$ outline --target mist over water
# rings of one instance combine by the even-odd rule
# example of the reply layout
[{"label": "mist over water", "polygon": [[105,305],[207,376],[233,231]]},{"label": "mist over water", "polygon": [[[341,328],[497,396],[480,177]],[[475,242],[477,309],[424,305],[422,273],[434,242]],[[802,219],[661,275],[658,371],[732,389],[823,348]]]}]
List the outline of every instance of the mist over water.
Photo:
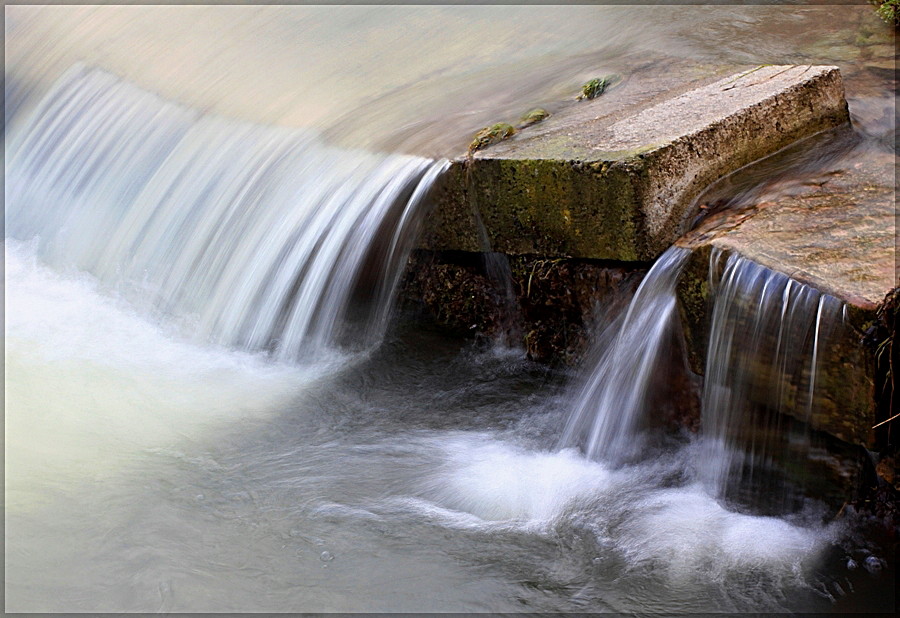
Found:
[{"label": "mist over water", "polygon": [[[599,73],[633,75],[696,63],[839,62],[862,143],[853,156],[884,147],[893,131],[891,83],[848,49],[862,27],[876,32],[869,8],[829,7],[430,7],[7,7],[5,439],[6,607],[7,611],[239,611],[742,612],[827,611],[871,574],[861,569],[852,574],[826,560],[846,533],[809,500],[776,517],[733,507],[709,489],[702,467],[708,443],[683,435],[649,452],[624,444],[618,456],[607,456],[606,440],[638,439],[646,402],[632,402],[635,415],[598,431],[589,453],[580,439],[559,444],[575,409],[596,410],[596,401],[579,390],[593,367],[558,372],[524,361],[514,350],[486,350],[408,325],[394,314],[391,295],[431,183],[443,166],[428,159],[458,154],[481,126],[574,97],[580,84]],[[637,320],[610,314],[600,326],[627,324]],[[784,190],[794,178],[789,171],[770,192]],[[606,410],[616,420],[618,395]]]},{"label": "mist over water", "polygon": [[146,318],[120,299],[103,294],[97,279],[83,273],[53,271],[38,261],[33,243],[5,240],[6,287],[6,395],[7,508],[17,508],[17,495],[33,493],[37,482],[63,488],[84,475],[101,479],[116,474],[117,465],[145,449],[202,433],[205,429],[254,417],[265,417],[296,397],[302,386],[328,373],[343,361],[338,353],[323,358],[318,366],[305,368],[271,363],[262,357],[215,346],[199,346],[179,340],[175,330]]}]

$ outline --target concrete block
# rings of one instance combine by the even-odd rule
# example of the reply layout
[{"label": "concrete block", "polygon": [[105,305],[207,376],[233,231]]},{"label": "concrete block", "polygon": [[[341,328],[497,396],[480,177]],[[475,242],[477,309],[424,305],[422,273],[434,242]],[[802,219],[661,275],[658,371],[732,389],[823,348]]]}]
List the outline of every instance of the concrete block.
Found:
[{"label": "concrete block", "polygon": [[694,215],[694,198],[711,182],[751,162],[768,155],[801,138],[849,122],[840,73],[835,66],[762,66],[707,77],[664,75],[649,84],[640,79],[625,80],[595,99],[576,103],[539,124],[524,129],[510,139],[455,161],[436,189],[437,203],[419,247],[434,250],[491,251],[514,254],[638,261],[652,261],[687,230]]}]

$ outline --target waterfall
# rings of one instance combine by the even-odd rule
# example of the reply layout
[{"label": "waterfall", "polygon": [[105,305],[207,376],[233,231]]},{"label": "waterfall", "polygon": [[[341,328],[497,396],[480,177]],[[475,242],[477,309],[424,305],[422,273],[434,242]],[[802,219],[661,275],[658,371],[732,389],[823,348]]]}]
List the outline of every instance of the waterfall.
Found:
[{"label": "waterfall", "polygon": [[840,320],[842,305],[837,299],[737,255],[728,257],[723,270],[721,253],[712,251],[709,280],[713,300],[702,402],[703,456],[700,461],[700,474],[709,491],[722,498],[738,491],[764,493],[771,508],[788,509],[792,497],[788,488],[772,479],[771,474],[794,453],[805,460],[809,444],[809,434],[791,432],[783,413],[808,421],[816,406],[816,382],[822,347]]},{"label": "waterfall", "polygon": [[603,352],[580,391],[561,440],[562,447],[578,446],[589,458],[623,462],[641,452],[642,440],[638,431],[641,419],[645,416],[650,386],[664,346],[668,343],[676,310],[675,284],[690,251],[672,246],[657,261],[643,280],[629,306],[622,322],[613,326],[619,330]]},{"label": "waterfall", "polygon": [[[816,382],[829,336],[840,324],[843,305],[837,299],[739,256],[723,257],[720,251],[712,251],[709,274],[710,304],[708,346],[701,406],[701,435],[695,469],[708,494],[732,504],[775,512],[791,511],[801,506],[801,495],[792,485],[786,470],[801,474],[810,457],[812,441],[807,424],[821,402]],[[653,414],[665,352],[673,334],[676,302],[675,285],[690,250],[673,247],[663,254],[644,279],[622,319],[613,323],[595,345],[601,352],[579,391],[559,445],[578,448],[589,458],[617,464],[634,460],[647,450],[644,426]]]},{"label": "waterfall", "polygon": [[[35,239],[41,257],[56,268],[88,270],[104,284],[145,309],[176,319],[193,338],[248,350],[267,350],[279,359],[298,360],[314,349],[340,342],[369,345],[383,334],[393,294],[422,215],[419,207],[433,181],[448,164],[411,156],[377,154],[329,147],[314,131],[252,125],[210,115],[164,100],[101,70],[76,66],[59,79],[30,116],[7,141],[6,234],[22,240]],[[359,321],[356,308],[361,305],[368,307]]]}]

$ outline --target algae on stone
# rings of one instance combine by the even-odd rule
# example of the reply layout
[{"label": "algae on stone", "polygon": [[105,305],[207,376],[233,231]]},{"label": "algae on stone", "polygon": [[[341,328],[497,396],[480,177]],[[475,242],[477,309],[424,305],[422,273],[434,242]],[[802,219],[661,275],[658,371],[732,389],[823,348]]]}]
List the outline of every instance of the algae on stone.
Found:
[{"label": "algae on stone", "polygon": [[520,123],[519,128],[524,128],[543,121],[551,114],[542,108],[535,108],[522,116],[520,119]]},{"label": "algae on stone", "polygon": [[[705,80],[673,97],[661,93],[649,99],[635,95],[630,108],[598,117],[600,107],[616,108],[614,97],[631,96],[637,84],[632,80],[590,105],[574,105],[554,115],[552,129],[522,133],[507,140],[512,128],[494,125],[480,132],[466,157],[455,162],[434,188],[435,206],[418,246],[429,249],[482,251],[479,235],[486,235],[492,251],[514,254],[643,261],[653,260],[688,228],[696,215],[692,201],[702,189],[722,176],[803,137],[848,121],[838,69],[830,67],[763,67],[745,76]],[[477,199],[477,222],[473,216],[472,198]]]},{"label": "algae on stone", "polygon": [[872,4],[877,6],[876,12],[883,21],[896,27],[900,25],[900,0],[869,0]]},{"label": "algae on stone", "polygon": [[509,124],[500,122],[482,129],[477,132],[468,150],[470,154],[476,151],[509,138],[516,133],[516,128]]},{"label": "algae on stone", "polygon": [[577,100],[589,99],[593,99],[603,94],[612,83],[612,76],[606,76],[604,77],[591,79],[582,86],[582,93],[577,98]]}]

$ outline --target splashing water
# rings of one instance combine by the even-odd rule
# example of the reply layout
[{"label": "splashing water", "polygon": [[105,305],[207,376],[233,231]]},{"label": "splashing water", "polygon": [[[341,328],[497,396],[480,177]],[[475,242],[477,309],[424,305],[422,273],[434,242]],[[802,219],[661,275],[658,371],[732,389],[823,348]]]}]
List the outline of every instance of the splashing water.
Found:
[{"label": "splashing water", "polygon": [[[380,155],[328,147],[312,132],[243,124],[207,115],[165,101],[101,71],[77,66],[61,78],[11,142],[7,168],[7,233],[18,239],[38,238],[40,257],[55,266],[89,271],[136,304],[180,319],[194,338],[248,350],[268,350],[281,359],[299,359],[310,351],[353,338],[369,346],[382,336],[396,286],[421,215],[418,206],[446,164],[412,156]],[[361,295],[371,306],[358,337],[346,331],[353,302]]]},{"label": "splashing water", "polygon": [[[835,25],[834,8],[720,7],[672,12],[649,7],[581,7],[563,12],[532,7],[444,8],[439,16],[414,9],[319,10],[171,7],[93,9],[56,7],[21,7],[7,15],[7,33],[32,40],[28,47],[8,36],[7,118],[33,109],[30,78],[40,78],[38,93],[75,58],[88,58],[158,93],[197,107],[180,107],[97,72],[72,73],[42,103],[48,113],[7,133],[7,233],[7,255],[7,396],[6,605],[12,611],[295,611],[657,613],[828,611],[854,580],[855,597],[892,597],[889,575],[873,590],[858,586],[867,571],[824,568],[816,555],[829,541],[829,530],[795,517],[762,517],[739,512],[684,472],[708,455],[702,443],[623,467],[585,458],[574,449],[550,449],[568,405],[549,393],[543,372],[507,367],[508,357],[476,361],[454,341],[417,330],[352,364],[296,366],[291,346],[304,358],[322,341],[345,341],[341,326],[363,303],[365,328],[376,338],[393,271],[387,264],[401,211],[415,227],[414,195],[428,185],[429,162],[334,148],[336,142],[441,154],[468,143],[475,128],[522,112],[525,99],[556,100],[606,66],[636,80],[669,67],[649,59],[673,52],[687,63],[758,63],[760,54],[786,62],[841,63],[856,127],[894,127],[890,79],[867,92],[878,66],[850,43],[872,9],[856,6]],[[392,178],[401,189],[384,202],[385,224],[370,236],[362,195],[386,196]],[[263,128],[201,113],[207,107],[248,121],[323,126],[331,147],[310,131]],[[830,306],[828,299],[807,305],[820,325],[818,343],[805,346],[823,363]],[[290,362],[171,338],[171,320],[198,339],[272,353]],[[636,419],[623,434],[633,444],[656,404],[648,381]],[[796,395],[801,416],[819,381],[804,379],[781,390],[785,401]],[[302,290],[322,300],[288,333]],[[595,418],[586,414],[574,444],[584,446]],[[811,595],[823,569],[834,582]],[[36,28],[40,11],[55,27]],[[649,330],[636,338],[648,353]],[[745,441],[728,447],[746,455]],[[602,448],[595,459],[617,459]]]}]

